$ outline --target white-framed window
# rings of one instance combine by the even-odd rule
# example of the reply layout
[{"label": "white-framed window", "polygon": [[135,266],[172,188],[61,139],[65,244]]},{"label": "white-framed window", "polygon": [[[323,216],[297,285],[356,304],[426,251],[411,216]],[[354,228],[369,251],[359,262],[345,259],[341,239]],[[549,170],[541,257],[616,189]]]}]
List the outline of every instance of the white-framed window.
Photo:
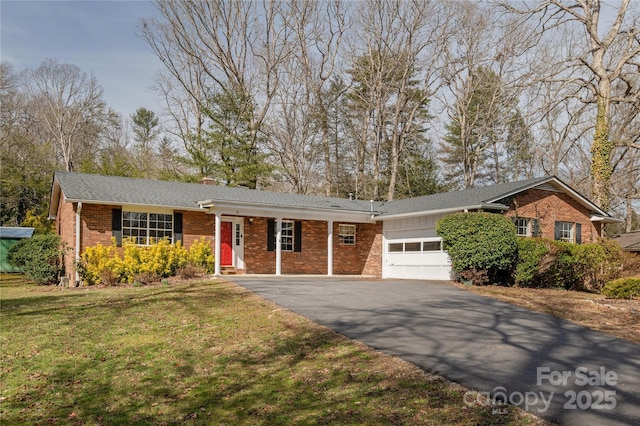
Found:
[{"label": "white-framed window", "polygon": [[404,250],[404,243],[389,243],[388,247],[388,251],[391,252],[403,252]]},{"label": "white-framed window", "polygon": [[356,225],[350,224],[338,224],[338,232],[339,244],[344,245],[356,245]]},{"label": "white-framed window", "polygon": [[531,219],[527,218],[515,218],[514,223],[516,230],[516,235],[521,236],[528,237],[532,235],[531,227],[532,223]]},{"label": "white-framed window", "polygon": [[426,252],[438,252],[442,251],[442,241],[426,241],[424,242],[423,243],[423,251]]},{"label": "white-framed window", "polygon": [[129,238],[139,245],[149,245],[166,238],[173,243],[173,214],[151,213],[144,212],[122,211],[122,235],[125,239]]},{"label": "white-framed window", "polygon": [[574,231],[575,225],[573,222],[556,222],[557,232],[557,240],[569,242],[575,242],[575,235]]},{"label": "white-framed window", "polygon": [[[288,220],[281,220],[281,251],[294,251],[294,221]],[[277,238],[277,222],[273,222],[275,227],[274,232],[275,238]]]},{"label": "white-framed window", "polygon": [[399,253],[403,252],[410,253],[421,253],[438,252],[442,251],[442,240],[434,240],[433,239],[426,241],[417,241],[397,242],[393,242],[388,244],[388,253]]},{"label": "white-framed window", "polygon": [[[281,251],[302,252],[302,221],[286,220],[281,220]],[[268,219],[267,232],[267,251],[275,251],[277,246],[277,220],[273,219]]]}]

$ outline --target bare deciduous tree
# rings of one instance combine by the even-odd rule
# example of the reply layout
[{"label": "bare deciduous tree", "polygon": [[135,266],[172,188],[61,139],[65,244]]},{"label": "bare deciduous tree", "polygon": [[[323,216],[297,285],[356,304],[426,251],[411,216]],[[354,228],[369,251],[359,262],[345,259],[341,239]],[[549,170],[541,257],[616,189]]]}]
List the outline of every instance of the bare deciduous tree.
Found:
[{"label": "bare deciduous tree", "polygon": [[[616,143],[611,137],[612,115],[612,105],[629,103],[637,107],[640,100],[640,86],[637,78],[632,77],[640,72],[640,30],[637,26],[639,16],[637,8],[632,10],[630,0],[620,0],[610,11],[613,18],[608,20],[603,11],[608,6],[600,0],[547,0],[530,8],[518,9],[509,3],[503,4],[506,8],[514,12],[527,14],[539,22],[541,31],[545,31],[566,25],[580,27],[584,38],[582,49],[575,51],[570,64],[583,70],[582,76],[573,79],[572,82],[580,87],[583,100],[596,106],[593,140],[590,150],[591,154],[592,195],[600,206],[606,209],[610,206],[610,187],[613,170],[612,158]],[[615,86],[620,86],[620,90],[615,90]]]},{"label": "bare deciduous tree", "polygon": [[281,66],[279,89],[276,93],[267,131],[267,143],[279,161],[279,165],[293,191],[303,193],[320,191],[318,183],[323,182],[323,192],[328,196],[331,192],[335,165],[331,153],[329,116],[331,108],[339,99],[329,89],[336,74],[336,66],[343,36],[347,24],[344,3],[337,1],[293,1],[287,2],[288,22],[292,32],[292,52]]},{"label": "bare deciduous tree", "polygon": [[[446,59],[446,66],[443,76],[447,88],[441,93],[442,101],[447,107],[450,123],[442,148],[445,155],[442,160],[451,166],[447,174],[452,180],[460,176],[462,186],[468,188],[480,183],[493,182],[498,184],[514,172],[507,173],[505,163],[514,161],[518,157],[523,160],[529,148],[525,145],[529,143],[528,126],[518,107],[523,88],[531,79],[530,51],[537,41],[528,27],[520,22],[501,16],[497,10],[471,1],[452,2],[451,6],[455,11],[455,34],[448,40],[443,53]],[[508,158],[507,154],[512,154],[513,158]]]},{"label": "bare deciduous tree", "polygon": [[209,1],[194,2],[186,0],[166,1],[160,0],[155,3],[163,19],[143,21],[141,28],[142,34],[171,75],[201,108],[212,94],[222,92],[229,96],[241,95],[241,99],[247,99],[246,111],[249,116],[249,131],[251,148],[257,151],[261,131],[279,84],[279,67],[291,52],[290,29],[286,24],[286,4],[278,2]]},{"label": "bare deciduous tree", "polygon": [[[442,65],[439,52],[449,33],[449,11],[439,2],[380,1],[361,3],[357,13],[359,31],[355,35],[357,42],[352,45],[350,73],[354,89],[349,93],[359,117],[360,139],[357,143],[358,149],[358,182],[362,182],[365,166],[366,150],[371,154],[372,196],[375,200],[380,198],[383,173],[385,169],[388,177],[386,199],[393,200],[395,195],[399,166],[408,139],[424,131],[426,126],[428,100],[433,97],[441,81],[437,76]],[[356,195],[361,191],[357,186]]]},{"label": "bare deciduous tree", "polygon": [[28,79],[28,86],[32,105],[37,108],[39,121],[50,136],[58,155],[67,171],[73,170],[75,161],[80,160],[83,153],[90,155],[96,144],[103,125],[103,121],[106,115],[106,105],[103,99],[103,90],[98,84],[95,77],[82,73],[77,66],[69,64],[60,64],[56,60],[50,59],[43,62],[36,70],[29,72]]}]

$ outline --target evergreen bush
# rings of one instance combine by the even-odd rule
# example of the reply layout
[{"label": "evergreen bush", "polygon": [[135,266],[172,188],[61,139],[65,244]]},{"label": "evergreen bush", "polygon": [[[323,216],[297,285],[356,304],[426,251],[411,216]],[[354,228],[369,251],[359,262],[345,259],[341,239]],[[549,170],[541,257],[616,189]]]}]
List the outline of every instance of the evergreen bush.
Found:
[{"label": "evergreen bush", "polygon": [[549,251],[549,246],[548,242],[544,240],[525,237],[518,237],[518,260],[514,274],[514,280],[516,285],[520,287],[537,287],[536,279],[540,272],[540,267],[542,259]]},{"label": "evergreen bush", "polygon": [[63,271],[61,259],[62,255],[61,242],[59,237],[54,234],[37,234],[30,238],[21,240],[10,248],[6,259],[12,264],[21,268],[30,279],[40,284],[58,284]]},{"label": "evergreen bush", "polygon": [[474,284],[486,284],[490,282],[497,282],[504,283],[509,281],[517,260],[518,246],[515,228],[511,220],[503,215],[483,212],[459,213],[447,216],[439,220],[436,225],[436,231],[443,240],[443,248],[447,251],[452,262],[452,269],[463,278],[475,280]]},{"label": "evergreen bush", "polygon": [[604,283],[618,277],[622,267],[623,252],[612,240],[602,239],[596,243],[578,244],[542,239],[521,238],[518,243],[518,262],[514,275],[516,284],[523,287],[556,288],[584,291],[600,291]]},{"label": "evergreen bush", "polygon": [[602,294],[612,298],[621,299],[630,299],[640,297],[640,277],[627,277],[607,282],[602,290]]}]

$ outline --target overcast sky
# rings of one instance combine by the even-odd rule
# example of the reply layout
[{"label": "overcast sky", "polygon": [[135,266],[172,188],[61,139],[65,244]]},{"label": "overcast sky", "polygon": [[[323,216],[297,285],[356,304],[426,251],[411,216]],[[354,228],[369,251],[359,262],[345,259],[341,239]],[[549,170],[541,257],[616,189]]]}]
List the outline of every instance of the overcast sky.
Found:
[{"label": "overcast sky", "polygon": [[128,116],[141,106],[160,113],[156,98],[149,90],[156,72],[161,69],[161,64],[141,37],[136,34],[136,27],[139,20],[153,16],[156,10],[149,1],[120,0],[100,1],[85,0],[81,1],[55,1],[2,0],[0,4],[1,34],[0,57],[2,61],[12,63],[16,72],[26,68],[35,69],[47,58],[57,59],[61,63],[75,64],[85,73],[94,75],[104,90],[105,100],[110,107],[124,116]]}]

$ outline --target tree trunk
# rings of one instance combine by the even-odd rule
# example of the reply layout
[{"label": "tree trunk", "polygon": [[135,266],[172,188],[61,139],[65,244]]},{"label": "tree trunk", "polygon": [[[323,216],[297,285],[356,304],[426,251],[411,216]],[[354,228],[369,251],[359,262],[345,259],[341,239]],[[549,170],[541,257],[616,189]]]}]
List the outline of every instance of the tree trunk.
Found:
[{"label": "tree trunk", "polygon": [[610,82],[606,80],[601,80],[599,86],[599,91],[597,103],[597,114],[594,139],[591,149],[592,159],[591,169],[592,181],[592,196],[598,205],[604,210],[608,210],[610,206],[610,184],[612,172],[611,156],[614,146],[609,136],[610,130],[610,125],[609,121],[610,113]]}]

